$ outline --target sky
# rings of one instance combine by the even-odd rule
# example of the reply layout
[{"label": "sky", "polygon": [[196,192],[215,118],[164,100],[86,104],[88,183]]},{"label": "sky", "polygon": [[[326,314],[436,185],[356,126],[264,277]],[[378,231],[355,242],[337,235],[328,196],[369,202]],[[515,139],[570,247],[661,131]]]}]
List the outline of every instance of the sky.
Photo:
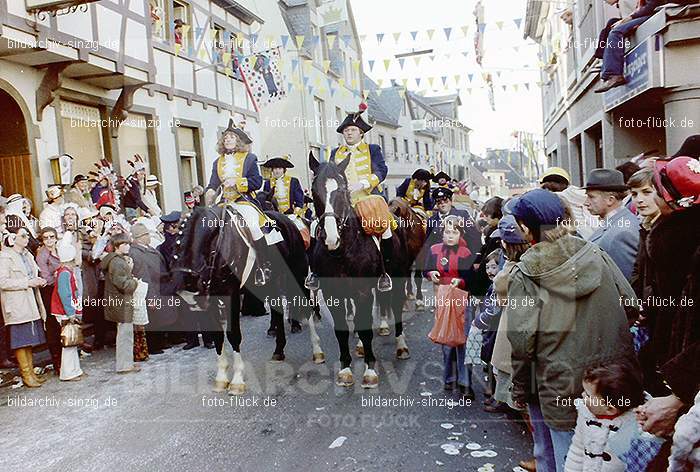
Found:
[{"label": "sky", "polygon": [[[482,0],[484,11],[484,52],[481,67],[476,63],[474,49],[474,34],[477,29],[474,13],[475,0],[350,0],[362,45],[365,73],[384,87],[390,86],[390,79],[398,79],[399,86],[407,78],[407,87],[413,91],[423,90],[427,96],[454,93],[459,88],[462,105],[460,109],[460,121],[472,129],[470,140],[472,153],[483,156],[486,148],[511,148],[516,144],[512,134],[516,130],[532,133],[541,138],[542,130],[541,93],[537,83],[540,79],[537,55],[537,47],[533,41],[523,39],[523,31],[526,0]],[[425,54],[417,65],[411,56],[405,60],[402,68],[393,54],[432,49],[436,56],[434,62]],[[491,109],[488,91],[482,78],[484,71],[490,72],[493,80],[495,112]],[[393,59],[386,70],[384,59]],[[470,26],[465,37],[462,26]],[[435,30],[431,39],[428,34],[430,28]],[[445,28],[451,28],[449,41]],[[418,31],[415,41],[410,32]],[[380,43],[377,34],[385,34]],[[518,28],[515,19],[522,19]],[[433,76],[432,87],[428,81]],[[445,87],[442,77],[447,78]]]}]

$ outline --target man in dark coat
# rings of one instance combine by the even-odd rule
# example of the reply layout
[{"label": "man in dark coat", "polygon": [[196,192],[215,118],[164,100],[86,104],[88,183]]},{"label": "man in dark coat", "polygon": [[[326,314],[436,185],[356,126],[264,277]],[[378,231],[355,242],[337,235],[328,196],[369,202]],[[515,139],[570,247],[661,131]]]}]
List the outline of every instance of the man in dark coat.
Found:
[{"label": "man in dark coat", "polygon": [[170,312],[167,308],[162,306],[163,300],[161,286],[161,279],[169,273],[165,260],[159,251],[150,246],[151,237],[146,225],[138,223],[131,227],[133,241],[129,254],[134,261],[133,276],[140,279],[148,284],[147,299],[147,309],[149,320],[147,335],[147,340],[149,348],[149,354],[159,354],[163,352],[164,343],[164,334],[161,330],[166,326],[171,325],[173,320],[168,316]]}]

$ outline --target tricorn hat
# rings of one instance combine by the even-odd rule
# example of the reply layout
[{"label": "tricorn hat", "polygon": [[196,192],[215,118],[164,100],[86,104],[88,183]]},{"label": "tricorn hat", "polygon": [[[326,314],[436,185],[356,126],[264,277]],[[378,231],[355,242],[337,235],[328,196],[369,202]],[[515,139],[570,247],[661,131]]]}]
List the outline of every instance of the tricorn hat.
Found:
[{"label": "tricorn hat", "polygon": [[433,176],[431,172],[425,169],[418,169],[413,173],[411,178],[416,180],[420,180],[429,181],[431,180]]},{"label": "tricorn hat", "polygon": [[444,179],[449,181],[450,179],[449,175],[444,172],[445,171],[441,171],[434,175],[432,180],[437,183],[440,179]]},{"label": "tricorn hat", "polygon": [[227,128],[224,130],[224,134],[228,132],[232,132],[241,140],[243,144],[252,144],[252,139],[246,132],[246,131],[238,127],[234,124],[233,119],[230,118]]},{"label": "tricorn hat", "polygon": [[288,156],[281,156],[279,157],[275,157],[268,159],[264,164],[263,162],[262,167],[269,168],[292,168],[295,166],[288,160]]},{"label": "tricorn hat", "polygon": [[589,174],[586,186],[582,188],[586,190],[620,191],[626,191],[628,188],[624,181],[624,177],[621,171],[610,169],[598,168],[600,169],[593,169]]},{"label": "tricorn hat", "polygon": [[363,133],[365,133],[371,130],[372,126],[363,120],[362,116],[361,116],[363,112],[367,110],[367,106],[364,102],[359,105],[358,111],[354,112],[349,112],[347,116],[343,122],[339,125],[337,129],[337,133],[342,133],[344,129],[350,126],[355,126],[359,128]]}]

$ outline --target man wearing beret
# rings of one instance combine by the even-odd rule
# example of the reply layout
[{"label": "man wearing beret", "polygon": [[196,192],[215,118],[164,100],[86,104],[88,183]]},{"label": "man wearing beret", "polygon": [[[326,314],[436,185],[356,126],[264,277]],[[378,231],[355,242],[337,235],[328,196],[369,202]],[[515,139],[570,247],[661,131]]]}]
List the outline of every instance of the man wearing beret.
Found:
[{"label": "man wearing beret", "polygon": [[585,188],[586,194],[585,205],[592,215],[597,215],[600,219],[598,227],[588,239],[588,241],[595,243],[608,253],[618,266],[627,279],[630,281],[639,246],[639,220],[622,204],[628,189],[624,181],[623,175],[620,171],[611,169],[595,169],[590,172]]},{"label": "man wearing beret", "polygon": [[638,369],[628,323],[639,315],[634,309],[628,310],[619,300],[636,301],[634,291],[609,255],[596,245],[569,234],[570,228],[562,224],[566,217],[562,201],[556,194],[544,189],[536,189],[519,196],[512,205],[512,212],[525,239],[534,242],[510,272],[508,286],[507,336],[512,346],[512,398],[517,409],[528,408],[532,419],[542,417],[552,440],[536,444],[535,448],[555,461],[557,472],[564,470],[565,458],[572,440],[577,417],[575,399],[581,398],[583,372],[589,367],[603,363],[621,363],[631,370]]}]

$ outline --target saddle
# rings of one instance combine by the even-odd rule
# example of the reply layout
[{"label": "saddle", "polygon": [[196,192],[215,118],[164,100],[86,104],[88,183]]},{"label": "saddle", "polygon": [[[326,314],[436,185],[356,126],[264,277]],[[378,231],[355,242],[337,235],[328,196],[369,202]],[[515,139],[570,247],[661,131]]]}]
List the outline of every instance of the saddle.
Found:
[{"label": "saddle", "polygon": [[370,195],[359,200],[355,206],[355,212],[360,219],[363,230],[366,234],[380,237],[387,229],[392,228],[393,231],[399,226],[393,215],[390,211],[387,203],[381,195]]}]

